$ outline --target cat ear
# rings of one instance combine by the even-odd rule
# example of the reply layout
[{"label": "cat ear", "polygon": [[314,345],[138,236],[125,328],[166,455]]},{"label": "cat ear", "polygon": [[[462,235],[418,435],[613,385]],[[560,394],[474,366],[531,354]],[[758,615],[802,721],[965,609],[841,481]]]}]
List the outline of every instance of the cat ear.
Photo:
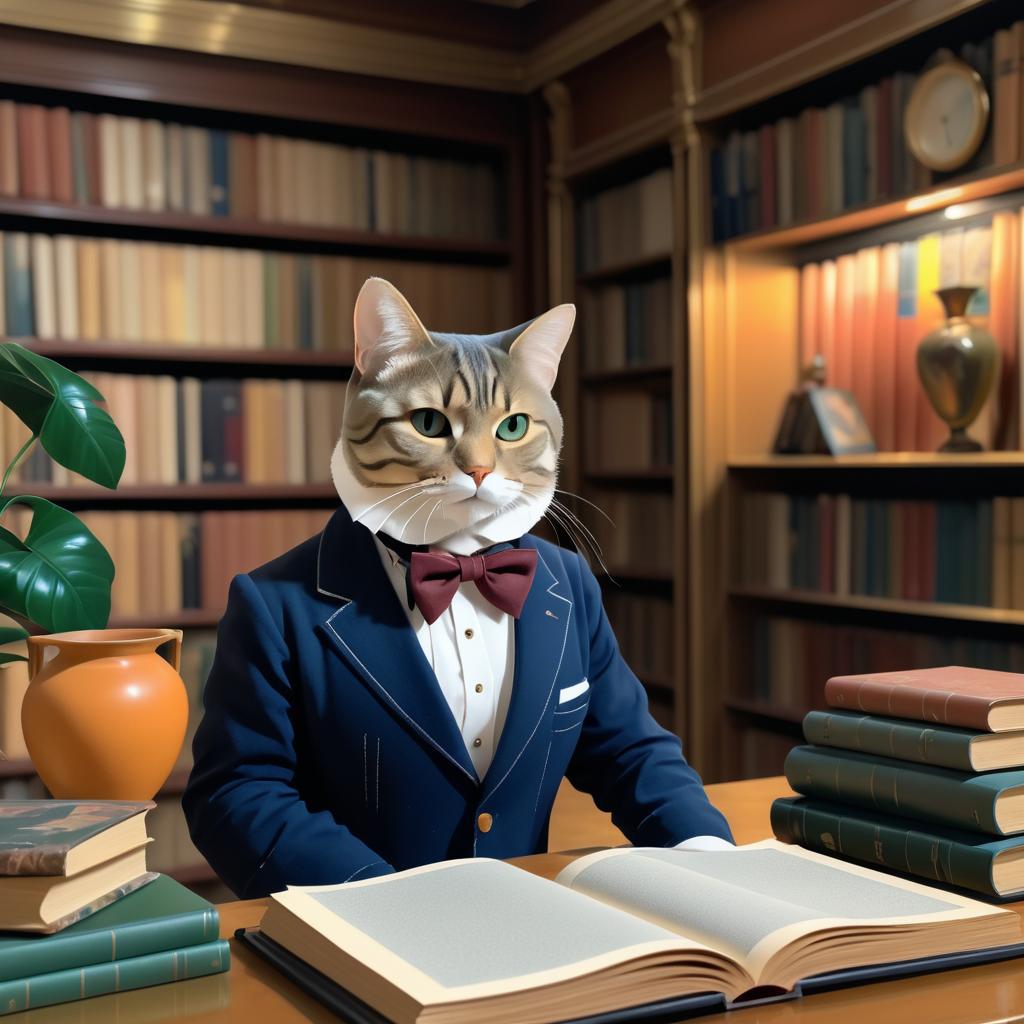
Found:
[{"label": "cat ear", "polygon": [[561,355],[569,339],[575,320],[576,310],[574,304],[566,303],[555,307],[533,320],[511,345],[509,351],[537,381],[550,391],[556,378]]},{"label": "cat ear", "polygon": [[407,300],[390,282],[382,278],[370,277],[364,283],[357,297],[353,315],[355,350],[355,367],[363,374],[371,361],[379,363],[381,357],[385,358],[432,342],[426,330]]}]

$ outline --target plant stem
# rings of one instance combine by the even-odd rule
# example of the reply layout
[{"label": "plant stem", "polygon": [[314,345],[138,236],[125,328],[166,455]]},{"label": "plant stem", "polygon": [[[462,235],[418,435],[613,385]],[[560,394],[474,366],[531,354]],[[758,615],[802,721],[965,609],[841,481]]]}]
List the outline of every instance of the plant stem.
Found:
[{"label": "plant stem", "polygon": [[0,495],[2,495],[10,476],[19,462],[31,446],[37,439],[37,435],[33,433],[19,451],[12,462],[8,467],[0,481]]}]

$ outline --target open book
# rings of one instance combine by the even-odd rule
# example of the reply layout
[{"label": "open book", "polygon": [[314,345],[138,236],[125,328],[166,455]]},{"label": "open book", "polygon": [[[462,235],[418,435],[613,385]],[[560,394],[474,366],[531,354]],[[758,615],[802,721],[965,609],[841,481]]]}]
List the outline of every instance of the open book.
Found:
[{"label": "open book", "polygon": [[273,895],[261,925],[262,933],[389,1019],[399,1023],[549,1024],[696,993],[722,993],[730,1002],[748,994],[767,995],[788,991],[804,978],[829,971],[1013,944],[1022,938],[1018,913],[768,840],[733,851],[705,852],[642,848],[606,850],[578,859],[551,881],[499,861],[484,859],[450,861],[344,885],[295,887]]}]

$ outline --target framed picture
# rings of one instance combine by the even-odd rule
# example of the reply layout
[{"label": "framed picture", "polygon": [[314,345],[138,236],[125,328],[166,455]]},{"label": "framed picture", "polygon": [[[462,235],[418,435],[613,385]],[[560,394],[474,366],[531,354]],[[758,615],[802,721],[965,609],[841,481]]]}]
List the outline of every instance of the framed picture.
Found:
[{"label": "framed picture", "polygon": [[846,389],[815,387],[789,395],[774,445],[774,451],[779,454],[830,454],[835,455],[868,453],[876,451],[874,440],[853,395]]}]

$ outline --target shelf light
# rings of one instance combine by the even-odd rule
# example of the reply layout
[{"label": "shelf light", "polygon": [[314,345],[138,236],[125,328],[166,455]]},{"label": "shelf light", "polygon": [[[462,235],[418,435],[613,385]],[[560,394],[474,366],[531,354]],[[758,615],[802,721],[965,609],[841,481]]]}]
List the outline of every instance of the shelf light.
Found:
[{"label": "shelf light", "polygon": [[959,186],[919,196],[906,200],[905,209],[908,214],[936,208],[953,203],[963,195],[964,188]]}]

